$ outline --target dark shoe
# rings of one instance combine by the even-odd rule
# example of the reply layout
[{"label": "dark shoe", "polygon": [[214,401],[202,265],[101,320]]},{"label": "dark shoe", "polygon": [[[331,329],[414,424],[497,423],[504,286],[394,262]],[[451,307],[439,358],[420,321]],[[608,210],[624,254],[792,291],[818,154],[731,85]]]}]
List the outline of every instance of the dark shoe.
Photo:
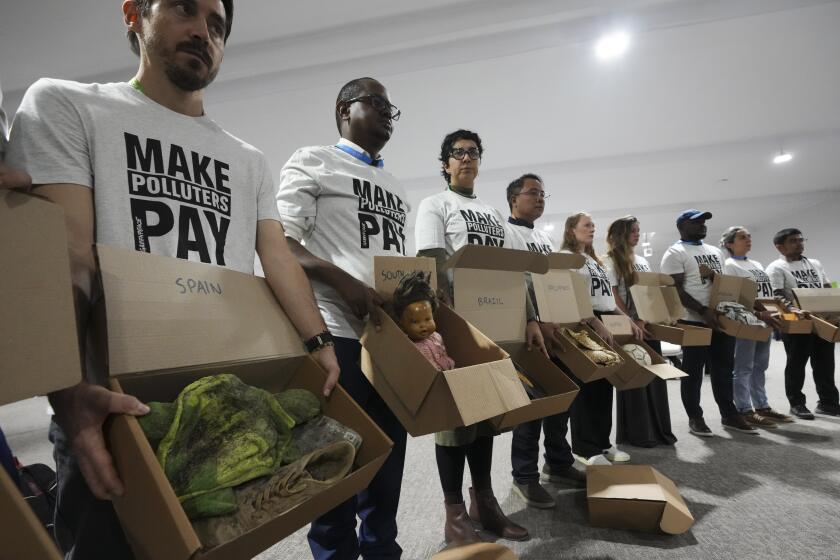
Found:
[{"label": "dark shoe", "polygon": [[788,423],[794,422],[794,420],[791,416],[778,412],[768,406],[767,408],[756,409],[755,412],[764,417],[769,418],[777,422]]},{"label": "dark shoe", "polygon": [[779,426],[774,421],[769,418],[759,414],[751,410],[740,414],[741,416],[746,423],[757,428],[775,429]]},{"label": "dark shoe", "polygon": [[693,434],[702,437],[712,437],[715,435],[713,433],[707,425],[702,417],[696,418],[689,418],[689,431]]},{"label": "dark shoe", "polygon": [[790,409],[790,413],[798,418],[806,420],[814,420],[815,418],[813,414],[804,404],[800,405],[792,405]]},{"label": "dark shoe", "polygon": [[832,416],[840,416],[840,406],[837,405],[825,404],[819,401],[817,405],[814,412],[818,414]]},{"label": "dark shoe", "polygon": [[481,542],[481,538],[477,531],[473,527],[470,517],[467,513],[465,504],[463,502],[458,504],[449,504],[445,503],[446,516],[444,532],[446,542],[460,545]]},{"label": "dark shoe", "polygon": [[555,484],[560,484],[580,488],[586,488],[586,473],[570,465],[565,467],[557,468],[544,464],[541,476],[541,481],[548,482]]},{"label": "dark shoe", "polygon": [[550,509],[555,507],[556,503],[553,497],[542,487],[538,481],[534,481],[524,484],[520,484],[514,481],[512,488],[515,494],[522,498],[528,506],[544,509]]},{"label": "dark shoe", "polygon": [[722,419],[722,424],[725,429],[736,431],[747,434],[754,435],[759,435],[759,430],[746,422],[740,414],[736,416],[728,417]]},{"label": "dark shoe", "polygon": [[505,516],[498,503],[491,489],[476,491],[470,487],[471,504],[469,510],[470,517],[481,524],[484,529],[502,538],[517,541],[529,539],[528,531]]}]

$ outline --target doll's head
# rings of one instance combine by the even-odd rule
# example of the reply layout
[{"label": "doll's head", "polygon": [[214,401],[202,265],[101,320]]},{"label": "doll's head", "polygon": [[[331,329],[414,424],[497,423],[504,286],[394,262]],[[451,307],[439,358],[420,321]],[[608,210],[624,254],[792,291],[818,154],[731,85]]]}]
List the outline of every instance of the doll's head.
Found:
[{"label": "doll's head", "polygon": [[421,271],[417,271],[403,277],[394,293],[393,300],[394,312],[400,326],[412,341],[420,341],[427,338],[436,331],[436,327],[433,314],[437,307],[437,300],[434,292],[429,283],[427,275]]}]

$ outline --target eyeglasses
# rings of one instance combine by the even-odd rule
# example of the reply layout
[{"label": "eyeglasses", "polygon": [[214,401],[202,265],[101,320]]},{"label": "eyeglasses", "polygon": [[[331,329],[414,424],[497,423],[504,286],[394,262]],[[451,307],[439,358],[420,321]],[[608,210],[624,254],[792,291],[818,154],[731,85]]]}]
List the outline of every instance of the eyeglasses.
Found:
[{"label": "eyeglasses", "polygon": [[401,111],[396,106],[392,104],[383,96],[375,94],[367,94],[350,99],[345,101],[348,105],[358,101],[365,102],[377,111],[388,114],[390,119],[394,121],[398,121],[401,115]]},{"label": "eyeglasses", "polygon": [[800,238],[789,238],[788,241],[792,243],[797,244],[804,243],[808,241],[808,239],[803,237],[798,237]]},{"label": "eyeglasses", "polygon": [[528,196],[533,198],[537,198],[547,200],[552,196],[550,194],[546,194],[544,190],[528,190],[526,191],[520,191],[517,195],[523,195]]},{"label": "eyeglasses", "polygon": [[455,148],[450,151],[450,157],[460,161],[464,159],[465,155],[469,155],[470,159],[474,161],[480,159],[480,151],[476,148],[471,148],[467,150],[460,148]]}]

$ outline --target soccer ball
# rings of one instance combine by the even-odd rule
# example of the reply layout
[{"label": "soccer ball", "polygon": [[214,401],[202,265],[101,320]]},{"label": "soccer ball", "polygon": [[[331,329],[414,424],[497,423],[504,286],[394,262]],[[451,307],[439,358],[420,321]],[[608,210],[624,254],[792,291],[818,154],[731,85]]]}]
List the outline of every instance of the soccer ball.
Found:
[{"label": "soccer ball", "polygon": [[650,356],[646,350],[642,346],[635,344],[626,344],[622,346],[622,350],[635,360],[638,363],[643,366],[648,366],[653,364]]}]

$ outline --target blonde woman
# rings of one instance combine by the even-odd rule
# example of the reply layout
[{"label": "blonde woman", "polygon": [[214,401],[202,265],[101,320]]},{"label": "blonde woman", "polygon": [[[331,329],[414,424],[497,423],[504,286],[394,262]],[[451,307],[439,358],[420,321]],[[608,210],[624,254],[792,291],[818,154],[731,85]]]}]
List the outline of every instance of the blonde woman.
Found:
[{"label": "blonde woman", "polygon": [[[672,433],[666,381],[656,378],[644,388],[618,392],[616,419],[617,419],[616,440],[620,445],[625,443],[640,447],[653,447],[659,444],[672,445],[678,440]],[[607,239],[608,253],[604,259],[617,307],[633,319],[639,328],[644,329],[644,323],[638,316],[629,288],[637,282],[638,272],[648,272],[652,270],[647,260],[634,252],[640,237],[640,224],[635,216],[625,216],[614,221],[608,228]],[[646,339],[646,343],[657,352],[661,353],[661,344],[658,340]]]}]

